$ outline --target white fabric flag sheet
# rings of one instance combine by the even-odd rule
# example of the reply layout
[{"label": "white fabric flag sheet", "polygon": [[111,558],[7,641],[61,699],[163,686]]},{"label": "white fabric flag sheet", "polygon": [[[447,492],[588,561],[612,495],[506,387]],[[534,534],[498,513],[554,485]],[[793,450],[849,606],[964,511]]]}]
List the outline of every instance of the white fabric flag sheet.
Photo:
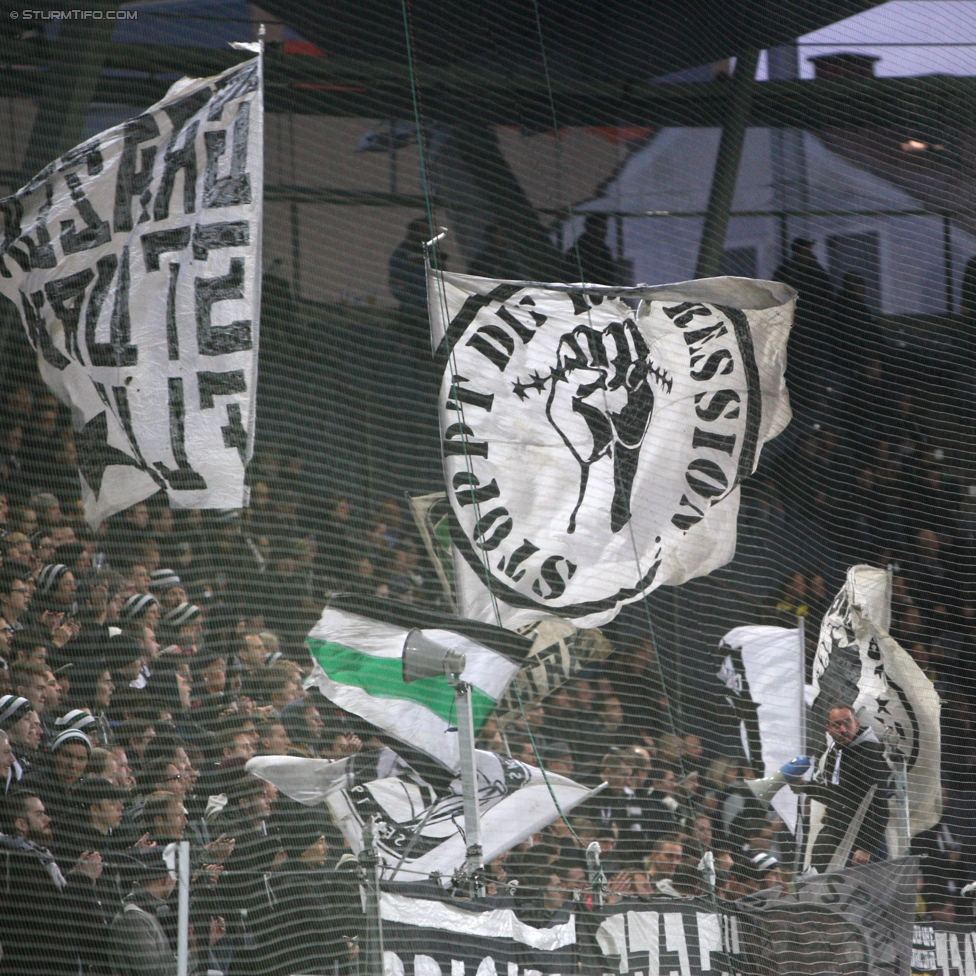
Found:
[{"label": "white fabric flag sheet", "polygon": [[10,301],[37,353],[41,377],[59,400],[71,409],[86,517],[93,525],[163,489],[175,508],[236,509],[245,503],[244,471],[253,443],[261,267],[261,210],[263,179],[263,107],[260,57],[213,77],[177,81],[164,98],[141,115],[97,135],[50,164],[14,195],[1,200],[0,295]]},{"label": "white fabric flag sheet", "polygon": [[740,482],[755,469],[763,444],[785,428],[791,416],[783,373],[796,293],[780,283],[720,278],[656,287],[615,288],[503,281],[429,270],[428,286],[435,364],[441,373],[440,414],[445,478],[457,558],[458,611],[464,615],[517,628],[550,613],[569,618],[579,626],[594,627],[610,621],[623,605],[664,584],[675,585],[723,566],[734,556]]}]

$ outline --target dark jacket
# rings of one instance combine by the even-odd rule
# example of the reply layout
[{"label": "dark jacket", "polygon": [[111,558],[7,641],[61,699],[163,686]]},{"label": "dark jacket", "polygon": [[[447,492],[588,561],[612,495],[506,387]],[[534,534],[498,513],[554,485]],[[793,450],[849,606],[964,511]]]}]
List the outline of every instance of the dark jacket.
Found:
[{"label": "dark jacket", "polygon": [[96,886],[86,877],[76,874],[64,875],[50,851],[35,844],[16,837],[0,835],[0,944],[3,948],[0,976],[77,976],[80,961],[87,972],[102,973],[98,961],[104,958],[106,934],[102,922],[104,913]]},{"label": "dark jacket", "polygon": [[252,924],[262,962],[261,972],[271,976],[287,976],[292,973],[332,973],[335,963],[342,964],[347,958],[347,942],[361,933],[362,917],[358,887],[347,878],[332,871],[306,867],[298,858],[290,858],[271,872],[260,905],[254,908]]},{"label": "dark jacket", "polygon": [[861,849],[874,856],[882,841],[888,817],[886,788],[890,778],[890,770],[884,757],[884,750],[870,728],[864,728],[849,746],[841,747],[832,742],[826,753],[821,757],[822,782],[804,786],[804,792],[827,805],[822,828],[815,844],[812,864],[823,873],[855,816],[863,798],[873,784],[878,786],[851,851]]}]

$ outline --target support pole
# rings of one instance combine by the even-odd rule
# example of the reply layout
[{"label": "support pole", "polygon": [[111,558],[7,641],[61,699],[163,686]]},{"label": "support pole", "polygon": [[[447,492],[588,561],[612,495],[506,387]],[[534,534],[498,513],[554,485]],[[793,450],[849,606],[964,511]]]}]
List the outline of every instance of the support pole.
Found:
[{"label": "support pole", "polygon": [[178,906],[177,931],[177,976],[188,976],[189,968],[189,906],[190,884],[190,842],[185,840],[179,842],[177,862]]},{"label": "support pole", "polygon": [[[798,649],[799,691],[798,709],[800,754],[804,756],[807,752],[807,733],[805,687],[806,659],[805,634],[805,618],[797,616]],[[794,880],[802,871],[804,852],[805,826],[804,821],[806,796],[800,792],[797,796],[797,811],[794,838]]]},{"label": "support pole", "polygon": [[472,686],[459,680],[455,686],[460,766],[462,784],[466,850],[465,873],[469,879],[474,880],[481,872],[484,866],[479,809],[472,704],[471,698]]},{"label": "support pole", "polygon": [[728,118],[723,128],[714,170],[695,274],[696,278],[712,277],[719,274],[748,118],[755,86],[754,80],[759,54],[758,50],[750,50],[738,57],[730,92]]},{"label": "support pole", "polygon": [[365,976],[383,976],[383,941],[378,870],[379,858],[374,843],[377,816],[372,816],[363,827],[362,849],[358,857],[360,882],[365,923],[362,970]]}]

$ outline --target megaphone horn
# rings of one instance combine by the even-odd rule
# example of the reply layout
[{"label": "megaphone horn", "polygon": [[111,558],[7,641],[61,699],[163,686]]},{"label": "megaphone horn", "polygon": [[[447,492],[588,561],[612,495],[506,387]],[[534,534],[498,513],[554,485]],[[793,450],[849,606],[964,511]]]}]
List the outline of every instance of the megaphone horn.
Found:
[{"label": "megaphone horn", "polygon": [[404,644],[402,659],[402,674],[404,682],[408,683],[425,678],[439,676],[448,676],[449,680],[463,671],[466,663],[464,654],[429,639],[418,629],[413,629],[408,634]]},{"label": "megaphone horn", "polygon": [[772,799],[779,791],[783,786],[787,785],[787,780],[782,772],[778,771],[772,775],[761,779],[751,780],[746,780],[746,784],[755,796],[763,802],[770,803]]}]

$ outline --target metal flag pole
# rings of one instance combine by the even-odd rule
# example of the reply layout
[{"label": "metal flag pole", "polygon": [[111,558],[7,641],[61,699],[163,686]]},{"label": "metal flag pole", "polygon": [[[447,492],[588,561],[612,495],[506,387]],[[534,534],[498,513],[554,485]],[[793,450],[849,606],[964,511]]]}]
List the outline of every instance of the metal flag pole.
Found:
[{"label": "metal flag pole", "polygon": [[375,847],[375,833],[378,817],[372,816],[364,825],[362,835],[362,849],[358,856],[360,881],[365,922],[365,930],[363,967],[367,976],[379,976],[383,971],[383,958],[384,954],[378,870],[379,857]]},{"label": "metal flag pole", "polygon": [[462,786],[466,852],[464,872],[473,883],[480,875],[484,867],[476,768],[474,728],[472,705],[472,686],[461,680],[458,674],[449,676],[449,681],[454,677],[457,716],[459,755]]},{"label": "metal flag pole", "polygon": [[[805,618],[797,615],[799,687],[799,696],[798,707],[800,754],[807,755],[807,732],[805,686],[806,662],[805,629]],[[804,818],[806,814],[806,796],[800,792],[797,796],[797,808],[794,838],[794,880],[802,873],[805,831]]]},{"label": "metal flag pole", "polygon": [[177,850],[177,871],[178,899],[177,922],[177,976],[188,976],[189,968],[189,911],[190,889],[190,842],[185,840],[179,842]]},{"label": "metal flag pole", "polygon": [[403,680],[407,683],[426,677],[443,675],[455,693],[460,774],[461,778],[466,855],[463,870],[456,875],[456,880],[467,884],[471,898],[485,895],[484,867],[475,745],[475,734],[472,701],[473,686],[460,678],[466,667],[466,658],[464,654],[436,643],[428,638],[419,630],[411,630],[405,641],[403,653]]},{"label": "metal flag pole", "polygon": [[[910,817],[907,775],[907,758],[902,751],[899,737],[892,729],[888,729],[884,739],[884,744],[889,761],[892,767],[894,794],[893,838],[895,842],[888,853],[890,858],[905,856],[909,853],[911,837],[910,832]],[[886,567],[888,582],[887,604],[890,609],[895,565],[889,563]]]}]

